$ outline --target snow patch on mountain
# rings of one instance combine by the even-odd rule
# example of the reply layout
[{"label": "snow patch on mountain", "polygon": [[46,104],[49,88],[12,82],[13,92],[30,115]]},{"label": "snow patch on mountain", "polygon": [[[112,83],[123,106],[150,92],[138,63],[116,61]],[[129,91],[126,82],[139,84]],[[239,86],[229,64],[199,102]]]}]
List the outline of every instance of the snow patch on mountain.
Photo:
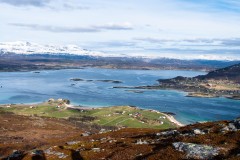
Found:
[{"label": "snow patch on mountain", "polygon": [[16,41],[18,42],[12,42],[0,43],[0,51],[6,54],[8,53],[23,54],[29,55],[32,54],[52,54],[57,55],[68,54],[79,55],[98,56],[106,56],[104,53],[95,51],[90,51],[83,49],[76,45],[68,45],[64,46],[54,45],[42,45],[35,43],[26,42],[20,41]]},{"label": "snow patch on mountain", "polygon": [[124,54],[126,53],[120,53],[92,51],[84,49],[76,45],[68,45],[64,46],[47,44],[49,45],[42,45],[40,44],[21,41],[16,41],[18,42],[4,42],[0,43],[0,53],[6,54],[10,53],[19,54],[31,55],[32,54],[39,54],[60,55],[76,55],[83,56],[104,57],[124,57],[133,58],[152,59],[156,59],[167,58],[171,59],[190,60],[210,60],[229,61],[240,60],[240,57],[236,59],[236,56],[232,55],[224,55],[226,56],[215,54],[187,54],[165,53],[157,53],[159,54],[154,53],[150,54],[151,53],[143,53],[139,52]]}]

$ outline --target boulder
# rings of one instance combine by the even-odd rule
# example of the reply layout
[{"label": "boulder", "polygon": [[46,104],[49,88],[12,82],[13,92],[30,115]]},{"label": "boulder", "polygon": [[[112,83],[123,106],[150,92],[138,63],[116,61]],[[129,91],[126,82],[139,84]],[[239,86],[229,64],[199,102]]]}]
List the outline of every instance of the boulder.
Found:
[{"label": "boulder", "polygon": [[32,160],[42,160],[46,159],[45,156],[44,151],[42,150],[34,150],[34,152],[33,150],[31,154],[32,156]]},{"label": "boulder", "polygon": [[147,141],[143,141],[140,139],[141,140],[137,140],[136,144],[142,145],[143,144],[148,144],[148,142]]},{"label": "boulder", "polygon": [[95,152],[100,152],[102,150],[99,148],[92,148],[92,151]]},{"label": "boulder", "polygon": [[240,118],[238,118],[233,121],[233,122],[236,128],[236,129],[240,129]]},{"label": "boulder", "polygon": [[170,131],[159,132],[161,133],[156,133],[156,136],[167,136],[165,137],[170,136],[175,136],[181,134],[176,130],[168,130]]},{"label": "boulder", "polygon": [[6,158],[8,160],[21,160],[25,155],[23,151],[15,150],[14,149],[13,153]]},{"label": "boulder", "polygon": [[228,126],[229,130],[232,131],[237,131],[237,129],[234,123],[229,123]]},{"label": "boulder", "polygon": [[222,128],[221,131],[222,132],[224,133],[225,132],[230,130],[228,126],[226,126]]},{"label": "boulder", "polygon": [[179,151],[182,152],[186,153],[187,157],[187,158],[200,159],[211,159],[218,155],[219,155],[220,150],[219,148],[215,148],[211,146],[205,145],[196,144],[190,143],[178,142],[174,142],[176,143],[173,143],[174,148]]},{"label": "boulder", "polygon": [[88,133],[82,133],[81,136],[85,137],[91,135]]},{"label": "boulder", "polygon": [[194,128],[193,133],[197,135],[202,135],[206,133],[199,129],[195,129]]},{"label": "boulder", "polygon": [[79,141],[69,141],[71,142],[66,142],[67,145],[72,145],[79,144],[81,142]]}]

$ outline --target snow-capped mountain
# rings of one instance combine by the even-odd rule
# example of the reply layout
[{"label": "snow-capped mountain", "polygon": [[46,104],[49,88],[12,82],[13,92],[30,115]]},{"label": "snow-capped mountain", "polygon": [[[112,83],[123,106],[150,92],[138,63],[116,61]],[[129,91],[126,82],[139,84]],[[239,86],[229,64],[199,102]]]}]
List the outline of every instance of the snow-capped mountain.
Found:
[{"label": "snow-capped mountain", "polygon": [[26,42],[20,41],[16,41],[18,42],[10,42],[0,43],[0,52],[2,52],[4,54],[11,53],[20,54],[24,54],[28,55],[33,54],[51,54],[58,55],[67,54],[71,55],[98,56],[106,56],[104,53],[95,51],[90,51],[83,49],[76,45],[68,45],[64,46],[52,45],[42,45],[35,43]]},{"label": "snow-capped mountain", "polygon": [[21,41],[16,41],[18,42],[0,42],[0,54],[6,54],[10,53],[26,55],[36,54],[65,55],[89,56],[96,57],[107,57],[138,58],[147,60],[160,59],[166,58],[168,59],[189,60],[207,60],[228,61],[239,61],[240,59],[240,58],[235,55],[230,55],[214,54],[208,53],[210,54],[187,54],[189,53],[183,54],[179,54],[167,52],[166,53],[162,52],[158,53],[135,52],[127,53],[122,53],[120,50],[119,53],[113,52],[106,52],[92,51],[84,49],[76,45],[68,45],[64,46],[56,45],[42,45],[40,44]]}]

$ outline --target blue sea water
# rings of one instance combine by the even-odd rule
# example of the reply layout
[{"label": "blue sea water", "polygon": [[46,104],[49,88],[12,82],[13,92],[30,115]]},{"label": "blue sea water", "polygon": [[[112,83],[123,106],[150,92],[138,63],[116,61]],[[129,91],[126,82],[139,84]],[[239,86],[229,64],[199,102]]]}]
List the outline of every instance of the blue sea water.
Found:
[{"label": "blue sea water", "polygon": [[[240,116],[240,101],[223,98],[203,98],[185,97],[186,93],[172,90],[143,90],[143,93],[137,93],[126,91],[128,89],[114,89],[113,86],[128,86],[151,85],[157,84],[157,79],[164,79],[179,76],[187,76],[189,77],[207,73],[203,72],[191,71],[183,71],[149,70],[131,70],[109,69],[86,68],[84,69],[58,70],[40,71],[40,73],[28,72],[0,72],[0,87],[0,104],[19,103],[35,103],[44,101],[50,98],[63,98],[70,99],[73,104],[77,105],[93,107],[124,105],[129,105],[138,106],[142,108],[160,110],[158,111],[172,112],[176,114],[176,119],[186,124],[193,123],[199,121],[228,120],[233,119]],[[118,84],[106,82],[94,81],[89,82],[83,81],[76,82],[69,80],[72,78],[79,78],[89,80],[121,80],[123,83]]]}]

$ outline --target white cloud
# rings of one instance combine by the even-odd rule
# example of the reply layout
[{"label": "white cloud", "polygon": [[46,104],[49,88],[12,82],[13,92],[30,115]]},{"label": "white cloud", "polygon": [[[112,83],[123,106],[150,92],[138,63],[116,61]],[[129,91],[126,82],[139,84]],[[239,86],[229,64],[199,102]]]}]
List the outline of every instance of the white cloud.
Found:
[{"label": "white cloud", "polygon": [[40,7],[45,6],[48,2],[49,4],[50,0],[0,0],[0,3],[4,3],[15,6],[31,6]]},{"label": "white cloud", "polygon": [[120,24],[110,23],[102,25],[96,25],[84,27],[78,27],[60,26],[55,26],[45,25],[33,24],[15,23],[9,23],[10,26],[14,26],[29,29],[36,30],[40,30],[52,32],[68,32],[72,33],[91,32],[100,32],[106,30],[131,30],[133,29],[131,24],[130,23],[126,23]]},{"label": "white cloud", "polygon": [[[178,0],[158,1],[160,0],[128,0],[116,1],[102,0],[104,1],[94,0],[90,1],[84,0],[70,0],[66,1],[60,0],[38,0],[40,1],[20,0],[0,0],[0,5],[1,9],[0,14],[0,22],[1,34],[0,41],[14,41],[21,40],[32,41],[42,43],[58,43],[65,44],[72,43],[80,45],[84,45],[95,49],[102,49],[108,52],[118,52],[123,51],[127,54],[133,54],[134,51],[139,52],[157,54],[166,50],[175,54],[185,54],[186,51],[196,52],[200,51],[209,54],[216,54],[215,52],[230,54],[235,54],[239,50],[238,39],[240,36],[240,16],[239,1],[235,0],[217,0],[213,1],[205,0],[198,1]],[[107,43],[109,42],[119,42],[117,43]]]}]

